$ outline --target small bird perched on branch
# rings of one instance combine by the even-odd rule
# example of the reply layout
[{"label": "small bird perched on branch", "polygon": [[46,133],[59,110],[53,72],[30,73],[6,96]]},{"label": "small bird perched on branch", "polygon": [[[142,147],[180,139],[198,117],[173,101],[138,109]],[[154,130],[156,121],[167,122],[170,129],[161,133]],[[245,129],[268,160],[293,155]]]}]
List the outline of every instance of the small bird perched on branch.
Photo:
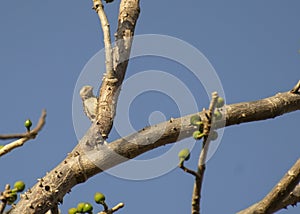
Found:
[{"label": "small bird perched on branch", "polygon": [[[91,121],[91,122],[95,122],[97,118],[97,102],[98,102],[96,97],[93,93],[93,87],[88,85],[84,86],[83,86],[80,91],[80,95],[82,99],[83,103],[83,108],[86,115]],[[99,138],[99,142],[96,143],[103,144],[104,142],[105,146],[107,143],[103,137],[101,135]]]},{"label": "small bird perched on branch", "polygon": [[96,119],[97,113],[97,99],[95,95],[93,93],[93,87],[88,85],[84,86],[83,86],[80,91],[80,95],[82,99],[83,103],[83,108],[86,115],[91,121],[92,122],[94,122]]}]

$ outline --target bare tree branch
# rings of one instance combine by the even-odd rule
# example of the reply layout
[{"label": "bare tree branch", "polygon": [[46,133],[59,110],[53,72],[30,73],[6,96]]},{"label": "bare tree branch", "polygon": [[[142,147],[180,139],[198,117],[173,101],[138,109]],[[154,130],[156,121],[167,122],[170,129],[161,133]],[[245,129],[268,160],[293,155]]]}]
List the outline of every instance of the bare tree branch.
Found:
[{"label": "bare tree branch", "polygon": [[4,192],[1,192],[0,197],[0,214],[2,214],[4,211],[7,204],[7,201],[8,193],[10,190],[10,186],[11,185],[7,184],[6,183]]},{"label": "bare tree branch", "polygon": [[131,48],[132,41],[137,20],[139,16],[140,9],[139,4],[139,0],[122,0],[120,4],[118,23],[118,27],[117,31],[115,35],[116,39],[115,47],[113,48],[114,74],[113,79],[107,75],[104,76],[100,90],[98,99],[97,116],[97,120],[98,128],[104,139],[106,139],[112,127],[114,118],[116,113],[117,102],[121,87],[126,71]]},{"label": "bare tree branch", "polygon": [[0,135],[0,139],[4,140],[11,139],[16,139],[23,138],[27,137],[28,139],[32,134],[33,136],[33,134],[29,132],[26,132],[24,133],[7,134],[4,134]]},{"label": "bare tree branch", "polygon": [[112,79],[115,78],[114,72],[113,69],[113,59],[111,41],[110,30],[110,26],[106,15],[104,11],[104,7],[102,1],[100,0],[93,0],[93,8],[97,13],[99,17],[101,24],[101,26],[103,31],[104,41],[105,51],[106,75],[108,79]]},{"label": "bare tree branch", "polygon": [[299,91],[300,87],[300,79],[297,84],[295,86],[291,91],[291,93],[300,93]]},{"label": "bare tree branch", "polygon": [[290,205],[295,206],[300,202],[300,184],[298,184],[294,189],[283,201],[278,203],[274,208],[274,212],[275,212],[284,208],[286,208]]},{"label": "bare tree branch", "polygon": [[16,148],[24,145],[24,143],[31,139],[34,139],[37,135],[44,125],[45,124],[46,112],[47,111],[43,110],[38,122],[37,126],[32,130],[29,132],[21,134],[16,134],[4,135],[0,136],[1,140],[2,139],[16,138],[21,137],[21,138],[6,145],[0,149],[0,157],[8,153],[14,149]]},{"label": "bare tree branch", "polygon": [[259,202],[244,210],[238,213],[241,214],[269,214],[273,213],[279,209],[278,204],[282,203],[286,197],[290,194],[291,194],[295,187],[296,187],[300,180],[300,160],[299,158],[296,162],[273,189],[266,196],[266,197]]},{"label": "bare tree branch", "polygon": [[184,161],[183,161],[177,166],[180,168],[185,172],[190,174],[196,177],[200,178],[200,175],[196,172],[195,171],[188,168],[184,166]]},{"label": "bare tree branch", "polygon": [[106,211],[102,211],[97,214],[112,214],[120,209],[124,207],[124,203],[120,203],[118,204],[112,208]]},{"label": "bare tree branch", "polygon": [[[144,128],[138,132],[123,138],[117,140],[107,145],[98,145],[99,133],[97,125],[93,123],[85,135],[71,153],[59,164],[52,171],[48,173],[35,185],[28,191],[24,195],[15,208],[11,212],[11,214],[28,213],[39,213],[43,214],[58,202],[62,200],[64,196],[71,188],[80,183],[84,182],[89,178],[103,171],[153,149],[168,144],[173,143],[185,138],[190,137],[196,128],[190,124],[190,118],[192,114],[184,117],[170,120],[153,126]],[[226,112],[226,126],[248,122],[268,119],[293,111],[300,110],[300,95],[289,92],[279,93],[274,96],[260,100],[229,105],[223,107]],[[203,118],[207,111],[198,113]],[[221,122],[219,126],[216,120],[216,128],[221,127]]]},{"label": "bare tree branch", "polygon": [[218,96],[217,92],[213,92],[215,93],[212,93],[212,99],[207,113],[207,117],[204,117],[204,128],[203,130],[204,138],[198,162],[197,171],[198,176],[195,177],[195,178],[192,197],[192,206],[191,213],[194,214],[199,214],[200,212],[200,206],[201,192],[206,165],[206,159],[209,146],[210,142],[209,134],[211,130],[212,124],[213,113],[217,102]]}]

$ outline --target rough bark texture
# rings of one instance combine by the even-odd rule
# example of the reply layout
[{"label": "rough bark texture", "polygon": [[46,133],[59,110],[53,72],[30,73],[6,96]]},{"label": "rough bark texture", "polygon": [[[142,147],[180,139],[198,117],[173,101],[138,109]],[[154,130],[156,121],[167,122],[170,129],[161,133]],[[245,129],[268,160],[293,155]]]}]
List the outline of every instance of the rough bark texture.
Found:
[{"label": "rough bark texture", "polygon": [[120,10],[118,20],[118,27],[116,35],[115,33],[116,39],[115,47],[113,49],[113,59],[114,61],[113,66],[114,66],[113,70],[114,75],[105,75],[103,79],[99,94],[98,103],[98,116],[97,121],[99,128],[100,133],[102,133],[103,138],[107,138],[113,124],[113,120],[115,116],[116,112],[117,102],[121,87],[126,71],[130,54],[131,46],[132,41],[136,24],[139,14],[140,10],[139,5],[139,0],[123,0],[120,4]]},{"label": "rough bark texture", "polygon": [[300,180],[300,159],[298,159],[296,163],[294,165],[285,175],[281,180],[271,191],[266,197],[259,202],[244,210],[238,213],[239,214],[270,214],[275,212],[278,211],[278,208],[284,208],[282,207],[277,206],[282,203],[286,197],[290,194],[299,182]]},{"label": "rough bark texture", "polygon": [[[196,127],[190,125],[190,115],[184,117],[170,120],[151,127],[146,127],[138,132],[124,138],[119,139],[107,145],[101,145],[100,136],[96,123],[92,124],[90,128],[71,153],[56,167],[52,171],[48,173],[29,191],[27,191],[11,213],[16,214],[22,213],[26,214],[33,213],[44,213],[62,200],[65,194],[69,192],[73,186],[83,182],[94,175],[125,161],[160,146],[172,143],[191,136]],[[293,111],[300,110],[300,95],[289,92],[280,93],[272,97],[256,101],[224,106],[224,111],[226,111],[226,126],[248,122],[269,119]],[[199,112],[200,117],[204,117],[205,112]],[[222,123],[216,125],[220,128]]]}]

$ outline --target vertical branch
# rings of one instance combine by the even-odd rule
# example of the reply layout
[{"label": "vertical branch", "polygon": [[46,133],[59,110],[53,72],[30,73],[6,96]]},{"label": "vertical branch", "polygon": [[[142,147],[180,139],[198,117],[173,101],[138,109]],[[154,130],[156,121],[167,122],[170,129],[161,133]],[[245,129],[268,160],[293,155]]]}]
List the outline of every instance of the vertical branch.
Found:
[{"label": "vertical branch", "polygon": [[[117,31],[115,35],[116,39],[116,44],[112,51],[112,55],[109,54],[110,60],[115,60],[108,65],[112,66],[113,76],[105,75],[103,79],[99,94],[98,100],[97,113],[97,123],[99,131],[104,139],[106,139],[112,127],[114,118],[116,113],[117,102],[120,91],[121,86],[125,75],[130,54],[131,46],[131,42],[133,38],[136,22],[139,16],[140,9],[139,4],[139,0],[122,0],[120,4],[119,14],[118,21],[118,27]],[[99,13],[101,12],[101,8],[99,4]],[[107,29],[108,23],[105,26]],[[108,61],[107,57],[105,61]],[[106,21],[101,21],[104,23]]]},{"label": "vertical branch", "polygon": [[203,182],[204,174],[206,167],[206,163],[205,165],[208,150],[210,142],[210,138],[209,134],[211,129],[213,112],[214,112],[218,97],[218,96],[217,92],[213,92],[212,95],[212,100],[211,100],[208,112],[206,116],[206,121],[204,121],[204,127],[203,131],[204,137],[202,148],[199,158],[198,163],[198,167],[197,172],[198,176],[195,177],[195,179],[192,196],[192,208],[191,213],[194,214],[200,214],[200,207],[201,191]]},{"label": "vertical branch", "polygon": [[0,214],[3,214],[6,206],[7,204],[7,200],[6,196],[7,198],[7,193],[10,189],[10,186],[11,185],[7,184],[6,183],[4,192],[0,194],[0,200],[1,198],[0,205]]},{"label": "vertical branch", "polygon": [[111,42],[110,27],[107,17],[105,13],[103,4],[101,0],[93,0],[93,8],[96,12],[98,14],[103,32],[104,41],[105,51],[105,56],[106,70],[106,74],[107,78],[111,79],[114,78],[113,63],[113,59]]}]

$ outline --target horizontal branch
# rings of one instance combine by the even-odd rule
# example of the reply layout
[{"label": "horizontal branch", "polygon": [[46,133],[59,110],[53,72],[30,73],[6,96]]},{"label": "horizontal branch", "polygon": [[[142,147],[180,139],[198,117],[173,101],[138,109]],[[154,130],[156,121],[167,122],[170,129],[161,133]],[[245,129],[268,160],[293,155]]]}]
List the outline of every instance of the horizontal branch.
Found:
[{"label": "horizontal branch", "polygon": [[16,138],[21,138],[6,145],[0,149],[0,157],[8,153],[14,149],[16,148],[24,145],[24,143],[31,139],[33,139],[37,136],[38,132],[42,129],[45,123],[46,114],[46,110],[43,110],[38,122],[38,123],[34,129],[33,129],[29,132],[21,134],[14,134],[6,135],[2,135],[3,139]]},{"label": "horizontal branch", "polygon": [[24,138],[28,138],[32,136],[32,133],[28,132],[24,132],[26,133],[22,133],[6,134],[1,134],[0,137],[1,140],[15,139]]},{"label": "horizontal branch", "polygon": [[[150,127],[147,127],[133,134],[115,141],[107,145],[100,145],[100,135],[96,125],[94,122],[85,135],[71,153],[55,168],[40,180],[19,202],[10,214],[25,213],[39,213],[43,214],[63,198],[66,193],[74,186],[85,181],[96,174],[158,147],[176,142],[182,139],[190,137],[197,128],[190,124],[190,120],[191,114],[183,117],[167,121]],[[279,93],[274,96],[260,100],[229,105],[223,107],[226,114],[226,126],[254,121],[269,119],[287,113],[300,110],[300,95],[295,93],[287,92],[283,93]],[[216,123],[216,128],[221,128],[225,121]],[[205,117],[206,110],[198,113],[201,117]]]},{"label": "horizontal branch", "polygon": [[[190,124],[190,117],[193,115],[188,115],[180,118],[174,119],[149,127],[147,127],[127,137],[117,140],[110,144],[110,148],[127,158],[133,158],[145,152],[157,147],[172,143],[191,136],[192,134],[197,128]],[[225,106],[226,117],[225,121],[225,126],[228,126],[255,121],[270,119],[293,111],[300,110],[300,95],[288,92],[283,93],[279,93],[274,96],[256,101],[239,103]],[[216,128],[222,128],[224,124],[224,121],[220,120],[215,122]],[[198,112],[201,118],[204,118],[207,111]],[[146,138],[149,143],[144,143]]]}]

